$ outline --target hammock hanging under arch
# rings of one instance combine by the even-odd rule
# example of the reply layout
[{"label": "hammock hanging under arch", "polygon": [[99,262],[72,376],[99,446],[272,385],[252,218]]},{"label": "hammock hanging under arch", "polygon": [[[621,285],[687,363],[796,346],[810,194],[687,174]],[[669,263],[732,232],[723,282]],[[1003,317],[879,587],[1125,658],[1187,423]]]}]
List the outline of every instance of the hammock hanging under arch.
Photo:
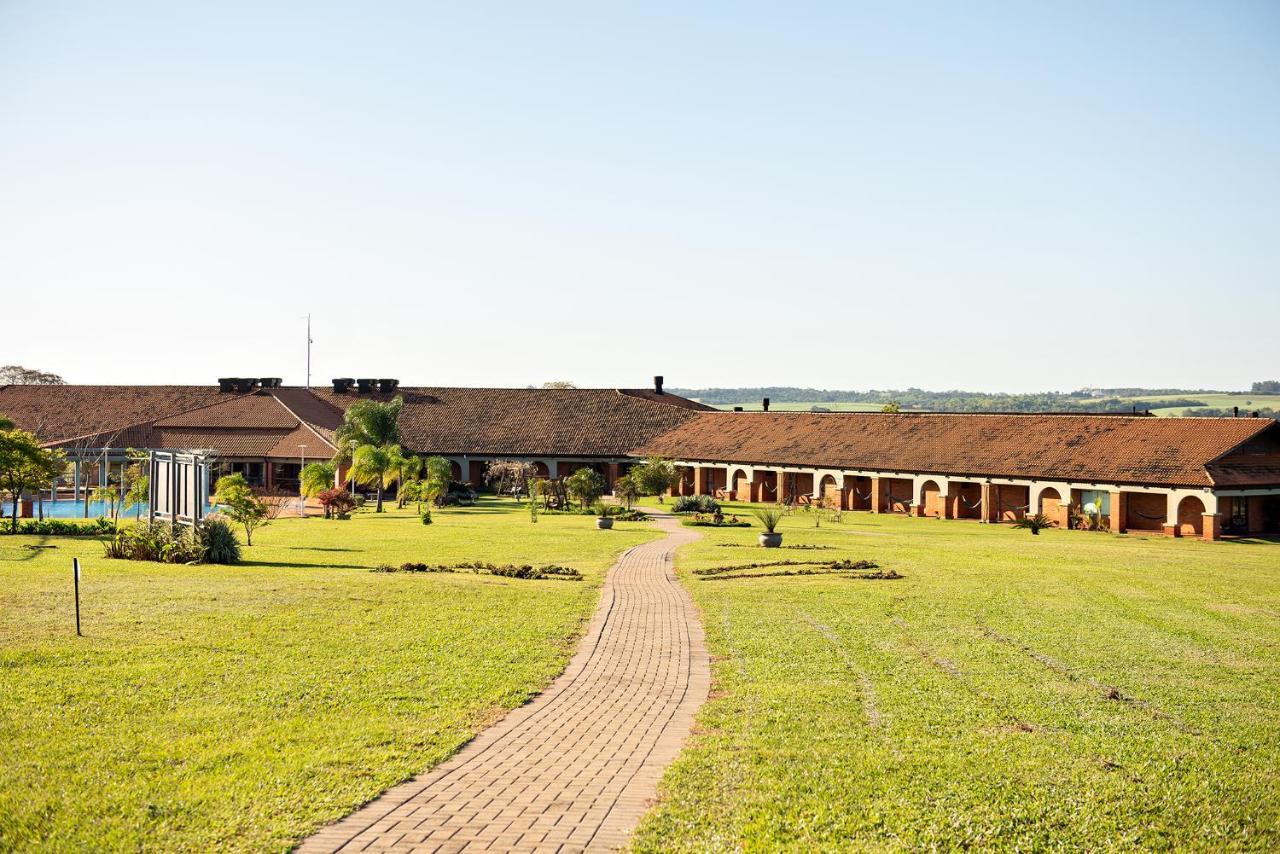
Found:
[{"label": "hammock hanging under arch", "polygon": [[1129,512],[1143,519],[1154,521],[1164,522],[1166,518],[1165,514],[1153,515],[1136,510],[1129,510]]}]

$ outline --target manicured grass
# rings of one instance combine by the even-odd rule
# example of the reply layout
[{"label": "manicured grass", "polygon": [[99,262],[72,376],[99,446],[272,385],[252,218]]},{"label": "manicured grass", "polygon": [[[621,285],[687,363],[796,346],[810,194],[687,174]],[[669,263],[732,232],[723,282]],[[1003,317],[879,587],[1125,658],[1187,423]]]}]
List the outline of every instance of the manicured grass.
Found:
[{"label": "manicured grass", "polygon": [[[447,757],[501,711],[522,704],[564,668],[575,638],[597,602],[603,572],[623,549],[659,535],[649,524],[619,522],[612,531],[598,531],[591,516],[542,515],[536,525],[509,502],[486,501],[476,508],[438,511],[432,526],[422,526],[411,513],[360,514],[349,522],[283,518],[257,533],[244,565],[192,567],[106,561],[96,540],[0,536],[0,822],[0,849],[283,850],[327,821],[344,815],[386,788]],[[473,561],[555,563],[583,569],[586,581],[520,580],[471,575],[376,574],[365,570],[380,563]],[[84,638],[74,637],[70,560],[83,557]]]},{"label": "manicured grass", "polygon": [[[753,543],[760,529],[697,529],[706,536],[677,555],[678,571],[702,609],[716,682],[692,743],[662,780],[663,799],[644,821],[634,844],[638,850],[911,849],[980,846],[1000,849],[1119,848],[1274,849],[1280,846],[1280,543],[1216,543],[1050,530],[1038,536],[1004,526],[846,513],[843,524],[815,528],[800,513],[784,522],[785,542],[834,545],[824,552],[721,547]],[[692,569],[773,559],[869,558],[906,576],[893,582],[817,576],[703,582]]]}]

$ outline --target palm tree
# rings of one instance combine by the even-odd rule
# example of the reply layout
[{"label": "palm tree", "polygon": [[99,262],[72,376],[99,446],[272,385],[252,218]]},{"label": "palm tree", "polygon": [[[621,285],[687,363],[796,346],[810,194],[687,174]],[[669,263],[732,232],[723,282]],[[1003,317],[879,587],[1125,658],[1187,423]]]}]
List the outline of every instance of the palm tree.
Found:
[{"label": "palm tree", "polygon": [[[317,461],[306,465],[300,472],[300,494],[305,498],[313,497],[335,486],[337,466],[331,462]],[[328,519],[328,505],[325,505],[325,515]]]},{"label": "palm tree", "polygon": [[424,465],[423,458],[415,454],[401,456],[401,464],[398,474],[400,485],[398,492],[398,507],[403,508],[408,498],[408,486],[420,480]]},{"label": "palm tree", "polygon": [[377,489],[376,512],[383,513],[383,494],[385,489],[397,481],[404,461],[401,450],[398,445],[382,446],[367,444],[356,447],[352,455],[350,474],[353,481],[360,485],[374,485]]},{"label": "palm tree", "polygon": [[400,395],[385,403],[372,400],[361,400],[351,405],[344,413],[343,422],[335,432],[335,446],[339,449],[333,461],[340,464],[347,462],[352,456],[351,448],[370,445],[380,447],[397,445],[400,440],[398,418],[405,402]]}]

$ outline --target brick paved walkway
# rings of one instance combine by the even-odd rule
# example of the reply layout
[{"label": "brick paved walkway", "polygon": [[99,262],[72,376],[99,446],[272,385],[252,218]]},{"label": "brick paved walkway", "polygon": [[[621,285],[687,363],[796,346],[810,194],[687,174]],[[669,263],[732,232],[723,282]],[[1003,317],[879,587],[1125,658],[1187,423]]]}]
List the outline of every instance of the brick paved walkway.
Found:
[{"label": "brick paved walkway", "polygon": [[317,832],[300,846],[300,852],[376,850],[413,851],[557,851],[607,850],[621,847],[654,797],[660,775],[677,754],[710,687],[710,670],[701,627],[691,601],[675,579],[671,561],[676,548],[698,536],[666,516],[657,522],[669,534],[661,540],[629,550],[609,572],[595,617],[567,670],[543,693],[476,737],[449,761],[395,788],[348,817]]}]

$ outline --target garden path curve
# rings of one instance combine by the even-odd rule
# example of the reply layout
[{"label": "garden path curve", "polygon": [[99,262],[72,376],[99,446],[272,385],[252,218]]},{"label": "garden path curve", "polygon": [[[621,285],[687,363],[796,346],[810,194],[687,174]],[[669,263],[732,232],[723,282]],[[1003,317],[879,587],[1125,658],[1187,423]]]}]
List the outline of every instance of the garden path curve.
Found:
[{"label": "garden path curve", "polygon": [[662,771],[677,755],[711,686],[709,661],[696,609],[672,571],[675,549],[699,536],[666,515],[656,518],[667,537],[628,550],[608,573],[594,618],[568,668],[547,690],[481,733],[447,761],[393,789],[351,815],[324,828],[301,844],[301,852],[363,851],[557,851],[611,850],[622,845],[654,798]]}]

